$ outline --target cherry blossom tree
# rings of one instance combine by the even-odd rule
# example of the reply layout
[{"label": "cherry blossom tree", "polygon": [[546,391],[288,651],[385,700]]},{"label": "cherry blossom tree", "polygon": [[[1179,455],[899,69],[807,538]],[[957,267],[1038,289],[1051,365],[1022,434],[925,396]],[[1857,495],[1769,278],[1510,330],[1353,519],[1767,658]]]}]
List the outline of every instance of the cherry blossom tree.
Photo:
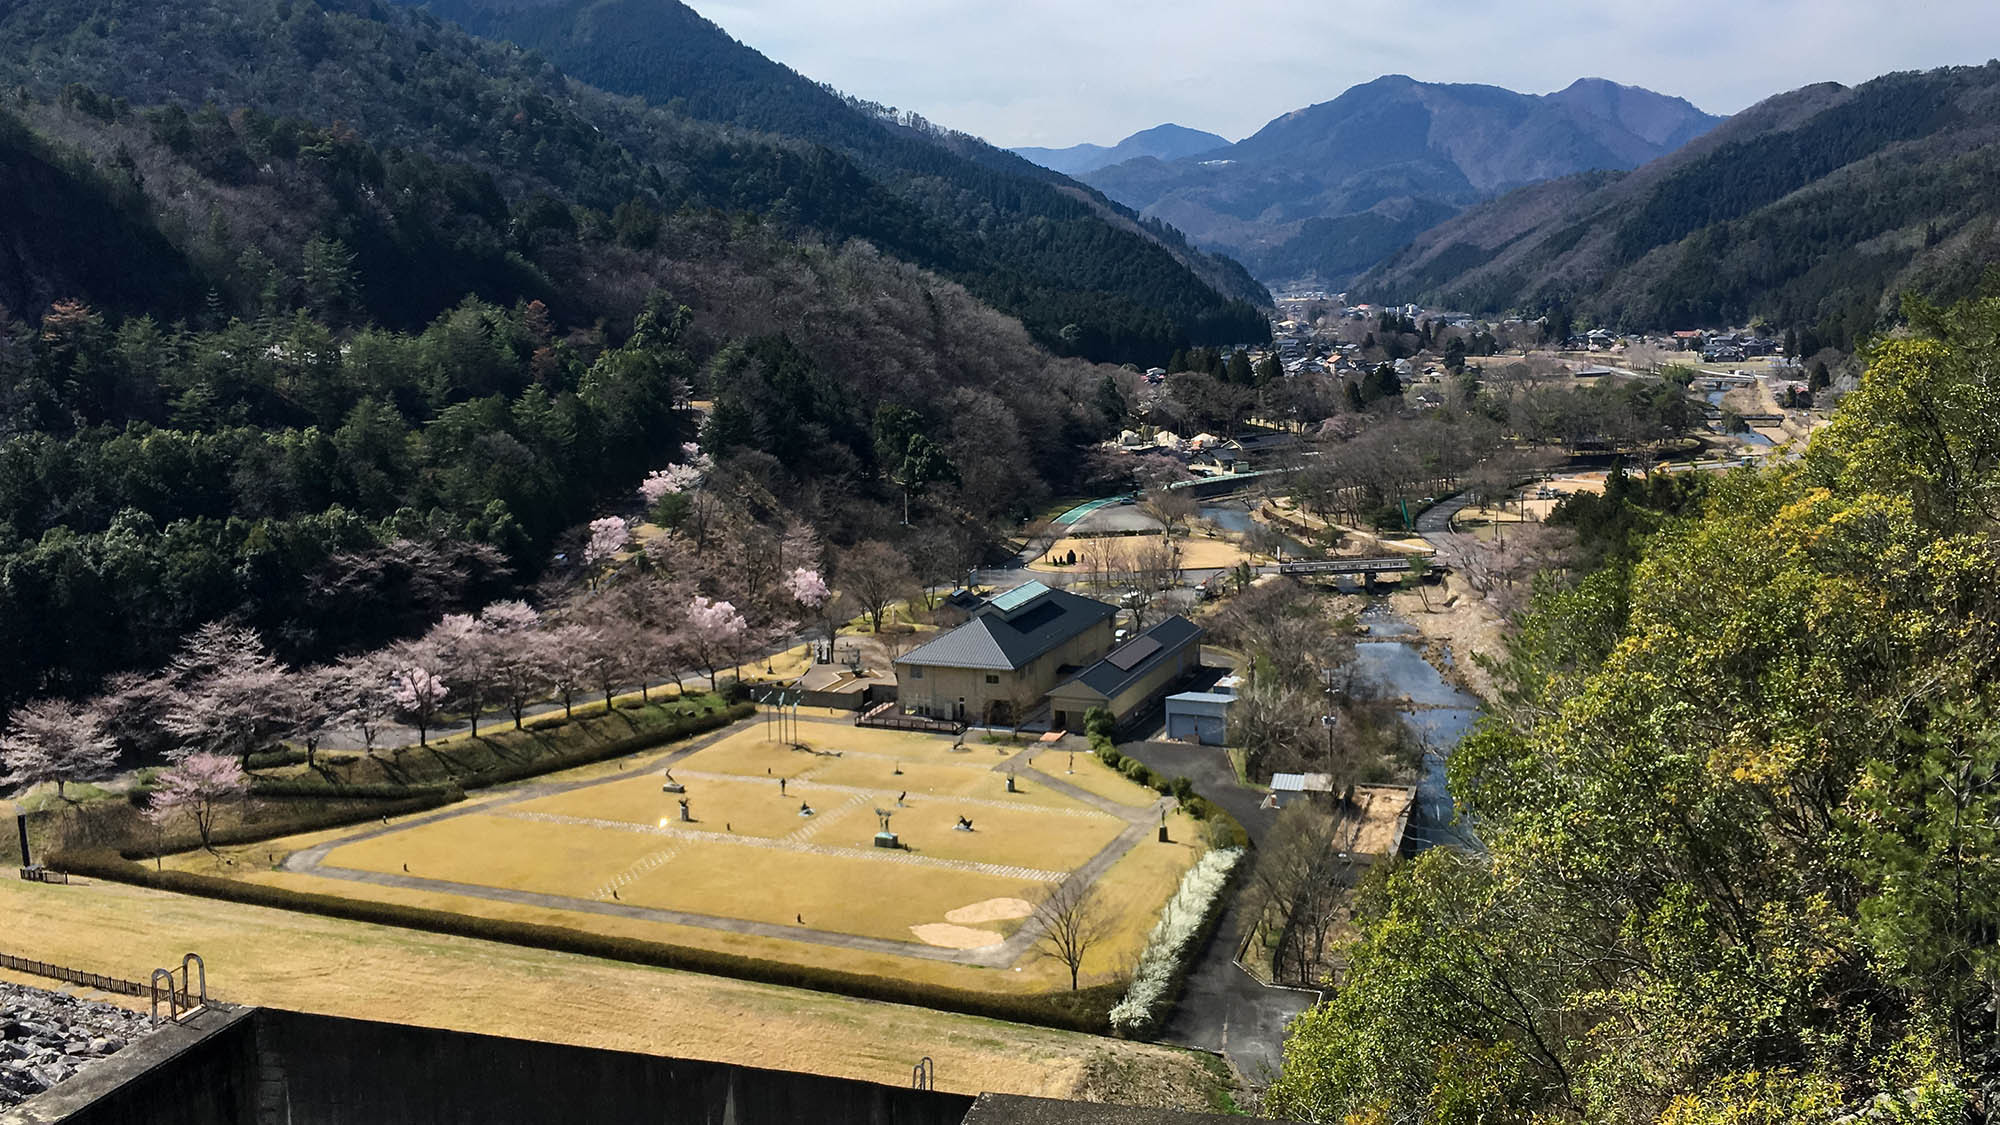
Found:
[{"label": "cherry blossom tree", "polygon": [[639,487],[639,494],[649,510],[656,507],[669,496],[681,495],[693,491],[702,481],[702,471],[691,464],[682,464],[651,472],[642,481]]},{"label": "cherry blossom tree", "polygon": [[365,749],[372,752],[379,728],[395,709],[391,686],[391,672],[384,658],[375,653],[345,659],[331,669],[324,686],[331,721],[355,729],[362,735]]},{"label": "cherry blossom tree", "polygon": [[[707,490],[702,487],[714,468],[713,459],[702,452],[696,443],[688,442],[681,447],[682,463],[649,473],[640,486],[639,493],[656,519],[669,526],[682,526],[692,521],[698,546],[706,544],[709,509]],[[674,497],[686,501],[669,513],[666,502]]]},{"label": "cherry blossom tree", "polygon": [[469,614],[446,614],[427,634],[425,640],[437,653],[444,665],[444,674],[455,697],[468,705],[472,737],[477,738],[480,711],[490,689],[495,654],[487,633],[476,616]]},{"label": "cherry blossom tree", "polygon": [[786,577],[784,584],[787,594],[819,624],[830,645],[836,639],[839,625],[853,613],[851,599],[830,588],[819,571],[801,566]]},{"label": "cherry blossom tree", "polygon": [[711,689],[719,688],[718,669],[726,662],[732,664],[749,630],[748,624],[742,614],[729,601],[713,600],[698,594],[691,597],[679,633],[697,663],[707,671]]},{"label": "cherry blossom tree", "polygon": [[800,567],[791,572],[784,580],[785,589],[792,599],[808,610],[816,610],[829,599],[831,592],[823,577],[816,569]]},{"label": "cherry blossom tree", "polygon": [[637,676],[643,677],[643,665],[634,632],[618,621],[597,621],[586,626],[580,637],[585,646],[583,654],[589,681],[603,696],[607,715],[611,712],[616,691]]},{"label": "cherry blossom tree", "polygon": [[250,787],[249,777],[235,759],[224,755],[196,752],[159,774],[146,816],[162,829],[183,818],[193,821],[204,849],[213,851],[212,836],[215,819],[223,806],[246,795]]},{"label": "cherry blossom tree", "polygon": [[656,568],[654,572],[620,589],[619,594],[628,628],[633,629],[638,672],[643,693],[650,678],[671,678],[679,690],[689,661],[689,650],[681,631],[688,605],[693,595],[692,584]]},{"label": "cherry blossom tree", "polygon": [[22,705],[14,711],[0,740],[0,765],[7,769],[0,782],[22,788],[53,781],[59,798],[66,799],[65,786],[69,780],[84,780],[110,770],[119,755],[101,708],[57,699],[45,699]]},{"label": "cherry blossom tree", "polygon": [[387,688],[387,696],[396,711],[408,719],[418,728],[420,746],[427,746],[428,732],[451,694],[445,675],[447,664],[438,649],[427,639],[394,645],[380,655],[380,662]]},{"label": "cherry blossom tree", "polygon": [[567,624],[545,632],[545,669],[549,683],[563,704],[565,717],[572,718],[574,697],[589,683],[592,671],[592,653],[595,643],[594,630],[585,625]]},{"label": "cherry blossom tree", "polygon": [[180,742],[167,756],[175,758],[199,751],[235,754],[240,760],[281,733],[285,719],[272,707],[272,699],[287,688],[285,668],[266,649],[254,631],[213,622],[197,630],[172,661],[167,677],[173,688],[160,716],[161,725]]},{"label": "cherry blossom tree", "polygon": [[332,665],[299,670],[284,677],[282,686],[270,699],[271,713],[279,727],[281,736],[301,743],[307,754],[307,766],[315,766],[319,742],[340,720],[334,705],[338,694],[338,669]]},{"label": "cherry blossom tree", "polygon": [[583,553],[587,565],[599,565],[608,561],[628,546],[631,540],[630,530],[622,517],[608,516],[592,521],[589,527],[590,534]]},{"label": "cherry blossom tree", "polygon": [[502,650],[496,667],[495,688],[498,697],[513,718],[515,730],[522,729],[525,709],[550,688],[548,636],[539,630],[511,634],[508,644]]}]

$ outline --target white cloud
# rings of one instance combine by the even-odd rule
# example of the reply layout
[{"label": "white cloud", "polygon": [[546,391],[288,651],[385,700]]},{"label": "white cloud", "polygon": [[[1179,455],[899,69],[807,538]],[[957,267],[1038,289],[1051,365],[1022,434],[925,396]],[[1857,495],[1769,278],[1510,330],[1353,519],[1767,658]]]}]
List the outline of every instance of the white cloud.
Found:
[{"label": "white cloud", "polygon": [[1981,62],[2000,37],[2000,5],[1988,0],[1932,0],[1920,9],[1872,0],[1558,0],[1532,4],[1445,0],[1361,4],[1343,0],[816,0],[734,0],[697,7],[732,35],[810,77],[1006,145],[1106,143],[1167,120],[1240,138],[1287,110],[1333,98],[1347,87],[1392,72],[1425,80],[1486,83],[1544,93],[1584,76],[1599,76],[1687,98],[1709,112],[1732,113],[1766,96],[1817,81],[1859,82],[1889,71]]}]

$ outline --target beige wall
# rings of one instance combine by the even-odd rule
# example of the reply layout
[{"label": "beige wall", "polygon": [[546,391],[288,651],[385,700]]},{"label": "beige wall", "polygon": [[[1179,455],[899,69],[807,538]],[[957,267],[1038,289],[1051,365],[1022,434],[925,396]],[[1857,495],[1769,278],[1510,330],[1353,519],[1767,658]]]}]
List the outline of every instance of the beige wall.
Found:
[{"label": "beige wall", "polygon": [[[912,676],[913,665],[897,662],[898,696],[904,712],[941,717],[956,717],[959,701],[963,698],[966,720],[985,723],[994,713],[994,704],[1011,704],[1017,683],[1033,693],[1037,701],[1060,680],[1063,666],[1083,667],[1100,659],[1110,648],[1114,625],[1108,618],[1054,651],[1045,654],[1018,672],[955,668],[932,665],[922,666],[922,678]],[[986,683],[988,675],[997,677],[998,683]]]},{"label": "beige wall", "polygon": [[1145,706],[1188,672],[1199,665],[1200,644],[1189,645],[1173,659],[1162,663],[1137,682],[1129,686],[1114,699],[1106,701],[1101,694],[1081,684],[1066,685],[1049,694],[1050,704],[1054,710],[1067,712],[1066,720],[1073,729],[1082,729],[1082,714],[1093,706],[1106,706],[1118,720],[1122,720]]}]

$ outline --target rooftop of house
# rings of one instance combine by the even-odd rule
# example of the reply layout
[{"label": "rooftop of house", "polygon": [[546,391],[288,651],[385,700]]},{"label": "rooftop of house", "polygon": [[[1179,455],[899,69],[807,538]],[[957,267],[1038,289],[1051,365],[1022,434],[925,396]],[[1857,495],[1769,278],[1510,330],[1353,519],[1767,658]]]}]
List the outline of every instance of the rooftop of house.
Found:
[{"label": "rooftop of house", "polygon": [[1018,670],[1118,613],[1112,605],[1032,582],[998,595],[973,611],[973,619],[900,657],[896,664],[995,670]]},{"label": "rooftop of house", "polygon": [[1191,645],[1198,643],[1204,632],[1200,626],[1180,615],[1172,615],[1158,622],[1113,650],[1105,657],[1059,686],[1057,690],[1079,684],[1108,699],[1113,698]]}]

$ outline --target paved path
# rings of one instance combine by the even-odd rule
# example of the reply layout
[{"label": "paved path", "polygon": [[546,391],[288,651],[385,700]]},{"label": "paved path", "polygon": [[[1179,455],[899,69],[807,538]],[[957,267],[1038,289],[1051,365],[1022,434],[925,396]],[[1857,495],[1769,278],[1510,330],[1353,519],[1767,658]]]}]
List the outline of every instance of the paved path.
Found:
[{"label": "paved path", "polygon": [[[1263,1087],[1278,1072],[1289,1022],[1316,1002],[1319,994],[1264,986],[1233,961],[1241,928],[1240,895],[1234,896],[1184,983],[1182,997],[1160,1033],[1166,1042],[1222,1052],[1251,1083]],[[1260,808],[1263,793],[1240,784],[1223,749],[1166,742],[1142,742],[1121,745],[1119,750],[1167,776],[1187,776],[1200,794],[1219,805],[1241,822],[1254,845],[1263,845],[1277,814]]]},{"label": "paved path", "polygon": [[[686,844],[699,840],[836,855],[876,862],[917,864],[1020,878],[1027,883],[1060,880],[1064,874],[1026,868],[950,860],[882,849],[838,848],[801,839],[786,841],[693,832],[623,822],[564,817],[554,819],[663,836],[667,846],[646,856],[599,888],[592,899],[336,866],[325,861],[339,847],[467,815],[498,815],[542,819],[550,815],[511,808],[522,803],[603,784],[655,775],[738,731],[734,725],[685,746],[650,756],[633,769],[592,779],[527,786],[498,799],[439,811],[375,827],[292,853],[281,866],[288,871],[385,887],[456,894],[486,900],[697,927],[872,952],[995,968],[1011,967],[1041,939],[1043,927],[1032,916],[1001,943],[965,950],[788,925],[604,901],[604,896],[671,861]],[[1152,833],[1164,801],[1142,809],[1120,805],[1021,764],[1014,771],[1126,822],[1119,835],[1069,876],[1094,882]],[[883,791],[821,784],[818,788],[852,794],[861,800]],[[950,797],[941,799],[1018,808],[1018,804],[983,799]],[[1048,747],[1036,746],[999,763],[1002,767]]]}]

